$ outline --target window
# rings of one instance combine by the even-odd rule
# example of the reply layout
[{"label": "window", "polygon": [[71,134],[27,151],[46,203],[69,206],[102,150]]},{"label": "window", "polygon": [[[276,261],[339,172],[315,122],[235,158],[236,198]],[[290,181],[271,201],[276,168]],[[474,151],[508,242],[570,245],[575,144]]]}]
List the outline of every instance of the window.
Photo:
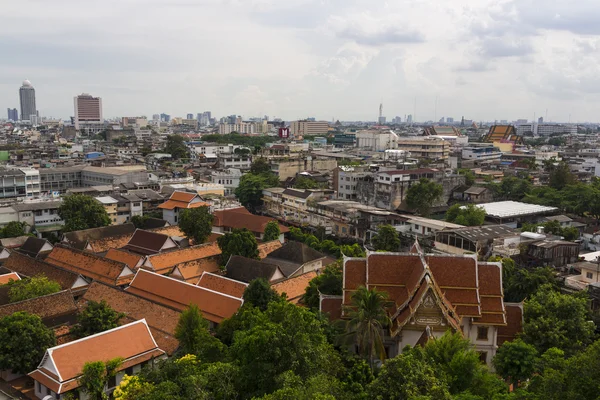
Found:
[{"label": "window", "polygon": [[42,386],[40,382],[36,382],[37,386],[37,390],[40,394],[42,390]]},{"label": "window", "polygon": [[593,279],[593,273],[591,272],[587,272],[586,274],[586,278],[591,279]]},{"label": "window", "polygon": [[112,388],[116,386],[116,376],[112,376],[108,381],[108,388]]},{"label": "window", "polygon": [[479,352],[479,358],[482,363],[487,363],[487,352]]},{"label": "window", "polygon": [[125,374],[129,376],[132,376],[133,374],[133,367],[130,367],[125,369]]},{"label": "window", "polygon": [[489,328],[487,327],[478,327],[477,330],[477,340],[483,340],[487,341],[488,339],[488,332]]}]

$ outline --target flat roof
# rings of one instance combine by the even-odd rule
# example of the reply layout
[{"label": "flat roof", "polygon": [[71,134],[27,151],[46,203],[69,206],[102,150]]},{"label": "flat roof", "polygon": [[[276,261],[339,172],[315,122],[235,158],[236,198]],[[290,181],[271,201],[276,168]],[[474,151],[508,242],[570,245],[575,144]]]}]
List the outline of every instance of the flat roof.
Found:
[{"label": "flat roof", "polygon": [[476,206],[483,208],[488,216],[499,218],[504,218],[528,215],[540,214],[558,211],[558,208],[525,203],[513,201],[501,201],[497,202],[480,204]]}]

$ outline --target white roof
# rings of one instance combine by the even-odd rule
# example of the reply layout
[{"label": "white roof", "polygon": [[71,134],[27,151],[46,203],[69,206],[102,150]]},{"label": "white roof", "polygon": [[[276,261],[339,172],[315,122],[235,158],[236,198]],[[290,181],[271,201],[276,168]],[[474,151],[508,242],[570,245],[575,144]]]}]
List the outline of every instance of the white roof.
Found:
[{"label": "white roof", "polygon": [[600,257],[600,251],[595,251],[597,252],[593,252],[585,254],[580,254],[580,258],[581,257],[586,261],[594,262],[597,261],[598,257]]},{"label": "white roof", "polygon": [[539,214],[559,210],[555,207],[551,207],[525,203],[512,201],[502,201],[501,202],[497,202],[481,204],[477,206],[483,208],[488,216],[503,218],[526,215]]},{"label": "white roof", "polygon": [[109,196],[102,196],[100,197],[96,197],[96,201],[97,200],[103,204],[117,204],[118,202],[117,200]]}]

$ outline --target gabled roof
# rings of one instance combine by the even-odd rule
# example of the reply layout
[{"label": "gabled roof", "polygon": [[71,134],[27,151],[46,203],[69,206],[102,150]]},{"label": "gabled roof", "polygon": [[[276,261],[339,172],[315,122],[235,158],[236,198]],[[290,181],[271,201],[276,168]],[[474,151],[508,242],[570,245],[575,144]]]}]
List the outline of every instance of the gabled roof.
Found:
[{"label": "gabled roof", "polygon": [[5,274],[0,275],[0,285],[4,285],[9,283],[11,281],[16,281],[21,280],[20,276],[16,273],[14,272],[10,272]]},{"label": "gabled roof", "polygon": [[3,266],[12,271],[16,272],[22,276],[31,277],[39,275],[44,275],[50,280],[58,282],[62,289],[70,289],[74,290],[87,287],[88,283],[84,279],[80,273],[71,271],[38,259],[33,258],[17,252],[12,252],[8,258],[4,261]]},{"label": "gabled roof", "polygon": [[177,246],[169,236],[164,234],[155,232],[138,229],[137,228],[133,235],[128,242],[123,248],[130,251],[144,255],[149,255],[158,253],[166,247],[175,247]]},{"label": "gabled roof", "polygon": [[41,252],[48,252],[52,250],[53,246],[46,239],[42,239],[33,237],[28,237],[24,244],[18,249],[18,251],[28,255],[34,257],[38,256]]},{"label": "gabled roof", "polygon": [[185,310],[191,303],[196,304],[203,313],[204,318],[215,323],[220,323],[223,319],[230,318],[239,308],[243,304],[243,300],[231,296],[183,282],[176,279],[140,269],[126,291],[181,311]]},{"label": "gabled roof", "polygon": [[116,311],[125,314],[122,323],[128,323],[138,320],[145,319],[152,331],[154,337],[160,348],[171,354],[176,350],[178,343],[174,337],[175,331],[180,315],[180,311],[165,306],[151,301],[124,290],[97,282],[93,282],[89,287],[82,299],[87,302],[92,301],[101,302],[102,300],[106,301],[108,305]]},{"label": "gabled roof", "polygon": [[72,294],[70,290],[65,290],[56,293],[0,306],[0,318],[6,316],[10,315],[16,312],[22,311],[39,316],[42,320],[47,321],[53,318],[70,314],[76,314],[77,308]]},{"label": "gabled roof", "polygon": [[283,192],[284,195],[287,195],[303,199],[307,199],[312,193],[312,192],[305,190],[303,191],[291,189],[285,189]]},{"label": "gabled roof", "polygon": [[13,249],[21,247],[29,238],[29,236],[21,236],[17,237],[11,238],[6,238],[0,239],[0,246],[6,249]]},{"label": "gabled roof", "polygon": [[286,277],[290,277],[300,268],[305,264],[313,261],[326,258],[326,255],[315,250],[303,243],[294,241],[289,241],[280,248],[270,253],[264,260],[268,262],[279,265],[279,266]]},{"label": "gabled roof", "polygon": [[318,276],[315,270],[307,273],[273,284],[272,287],[277,293],[281,295],[285,293],[289,302],[296,304],[301,300],[305,293],[310,281]]},{"label": "gabled roof", "polygon": [[[81,250],[85,249],[88,243],[95,243],[101,245],[98,242],[125,237],[129,238],[135,232],[135,226],[131,223],[125,223],[127,224],[115,225],[65,233],[62,240],[68,242],[70,246]],[[97,248],[93,248],[92,251],[96,252],[107,251],[110,247],[102,250]],[[114,247],[122,247],[120,246],[111,246]]]},{"label": "gabled roof", "polygon": [[[220,227],[236,228],[239,229],[245,228],[254,233],[263,233],[267,224],[272,221],[277,221],[273,218],[265,217],[252,214],[244,207],[224,210],[218,210],[214,212],[214,217],[213,226]],[[289,232],[288,228],[280,224],[279,227],[281,233]]]},{"label": "gabled roof", "polygon": [[270,282],[276,279],[280,279],[285,278],[285,274],[283,273],[278,265],[267,261],[262,261],[234,255],[235,256],[231,256],[226,266],[226,277],[242,282],[249,283],[254,279],[263,278]]},{"label": "gabled roof", "polygon": [[242,299],[244,292],[249,284],[243,282],[237,281],[220,275],[204,272],[200,278],[196,285],[200,287],[229,295],[237,298]]},{"label": "gabled roof", "polygon": [[117,249],[112,248],[106,253],[104,257],[108,259],[123,263],[133,270],[138,268],[143,258],[141,255],[129,252],[125,250]]},{"label": "gabled roof", "polygon": [[183,280],[189,283],[196,284],[204,272],[214,273],[219,272],[220,269],[218,257],[210,257],[177,264],[170,275],[172,277]]},{"label": "gabled roof", "polygon": [[210,206],[207,203],[200,201],[200,197],[196,194],[192,193],[178,191],[174,191],[169,198],[165,203],[159,205],[158,208],[172,210],[176,208],[183,208],[183,209],[200,207],[205,206]]},{"label": "gabled roof", "polygon": [[36,370],[29,374],[33,379],[42,383],[56,393],[61,394],[79,387],[78,379],[86,362],[97,361],[105,362],[119,357],[125,360],[118,370],[123,370],[131,366],[165,354],[157,345],[145,320],[141,320],[48,349],[42,361]]},{"label": "gabled roof", "polygon": [[269,254],[278,249],[282,247],[282,243],[278,240],[277,239],[272,241],[259,243],[258,246],[259,254],[259,258],[263,259],[267,257]]},{"label": "gabled roof", "polygon": [[146,218],[144,224],[145,229],[149,229],[148,230],[157,228],[161,228],[169,226],[169,223],[165,220],[157,218]]},{"label": "gabled roof", "polygon": [[152,270],[157,273],[162,274],[170,273],[176,265],[192,261],[220,255],[221,251],[217,243],[213,242],[185,248],[168,251],[148,256],[144,263],[144,267]]},{"label": "gabled roof", "polygon": [[86,252],[66,247],[62,245],[57,245],[47,257],[45,260],[49,263],[98,281],[111,285],[119,286],[129,283],[133,277],[133,272],[126,264],[115,261]]}]

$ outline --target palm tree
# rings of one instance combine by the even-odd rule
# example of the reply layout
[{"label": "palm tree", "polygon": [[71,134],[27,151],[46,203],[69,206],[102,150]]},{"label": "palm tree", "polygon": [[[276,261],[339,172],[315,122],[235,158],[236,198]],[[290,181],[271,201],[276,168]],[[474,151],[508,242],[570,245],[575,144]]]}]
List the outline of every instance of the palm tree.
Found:
[{"label": "palm tree", "polygon": [[372,370],[373,368],[375,354],[381,360],[386,359],[386,351],[383,343],[384,329],[391,326],[391,321],[385,308],[392,303],[388,300],[388,294],[375,289],[371,289],[361,286],[352,296],[352,300],[351,305],[348,309],[348,314],[350,318],[346,324],[347,335],[353,337],[361,355],[368,358]]}]

